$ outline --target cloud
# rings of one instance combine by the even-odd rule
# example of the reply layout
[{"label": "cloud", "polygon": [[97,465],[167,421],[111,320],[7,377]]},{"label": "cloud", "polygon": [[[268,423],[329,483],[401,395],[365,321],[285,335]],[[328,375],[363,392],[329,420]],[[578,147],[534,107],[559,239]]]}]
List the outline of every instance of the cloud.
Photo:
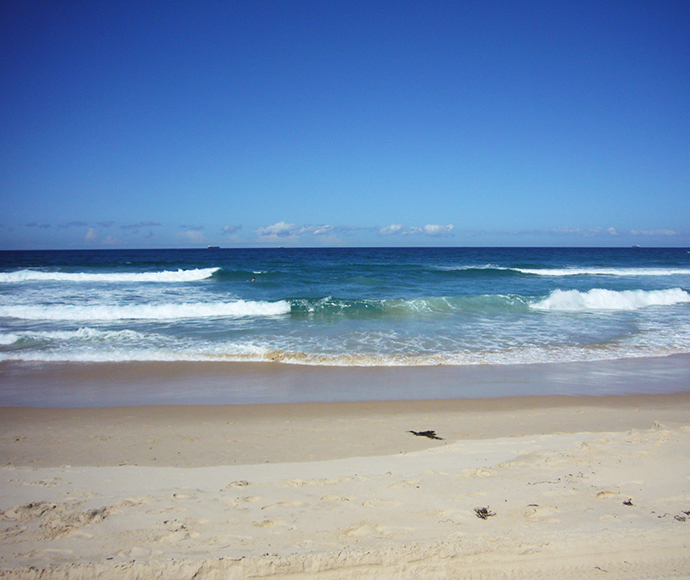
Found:
[{"label": "cloud", "polygon": [[95,231],[93,227],[89,227],[89,228],[85,236],[85,241],[93,241],[95,240],[97,236]]},{"label": "cloud", "polygon": [[395,235],[403,233],[404,227],[400,224],[393,224],[384,228],[379,228],[380,233],[383,235]]},{"label": "cloud", "polygon": [[97,225],[102,226],[100,227],[108,228],[112,226],[115,222],[113,221],[104,221],[102,222],[97,222]]},{"label": "cloud", "polygon": [[453,224],[445,225],[429,224],[424,227],[424,234],[431,236],[447,236],[451,235],[454,228]]},{"label": "cloud", "polygon": [[[620,230],[613,227],[593,227],[589,228],[573,227],[566,227],[505,232],[510,235],[521,236],[558,236],[578,238],[612,238],[610,237],[622,238],[628,236],[644,236],[648,237],[663,236],[678,236],[683,234],[674,230],[668,229],[644,230],[635,229],[627,230]],[[485,232],[483,233],[496,234],[502,232]]]},{"label": "cloud", "polygon": [[191,226],[181,225],[180,228],[183,229],[191,231],[200,231],[206,228],[204,227],[206,226]]},{"label": "cloud", "polygon": [[261,237],[274,240],[290,238],[294,239],[300,236],[307,235],[313,235],[321,238],[322,243],[327,236],[330,240],[340,242],[334,237],[338,234],[348,234],[362,229],[356,226],[334,226],[329,224],[313,225],[300,225],[281,221],[269,226],[259,228],[254,231]]},{"label": "cloud", "polygon": [[283,221],[269,226],[259,228],[255,230],[258,235],[262,237],[273,237],[284,238],[297,235],[303,232],[303,227],[295,224],[289,224]]},{"label": "cloud", "polygon": [[242,226],[240,225],[225,225],[221,230],[223,234],[230,235],[236,232],[242,228]]},{"label": "cloud", "polygon": [[30,222],[25,224],[25,227],[36,227],[42,229],[47,229],[51,227],[51,224],[45,223],[47,224],[39,224],[36,222]]},{"label": "cloud", "polygon": [[405,236],[410,235],[420,235],[435,236],[435,237],[452,235],[454,224],[446,225],[430,224],[426,225],[422,228],[418,227],[406,227],[401,224],[391,224],[390,226],[379,228],[379,233],[382,235],[401,235]]},{"label": "cloud", "polygon": [[317,226],[310,232],[316,236],[321,236],[331,234],[335,232],[335,227],[331,225],[325,225],[321,226]]},{"label": "cloud", "polygon": [[678,231],[667,229],[645,230],[640,230],[632,229],[629,233],[634,236],[675,236],[680,235]]},{"label": "cloud", "polygon": [[311,225],[303,226],[299,233],[309,233],[315,236],[323,236],[341,234],[350,234],[353,232],[362,230],[357,226],[335,226],[326,224],[317,226]]}]

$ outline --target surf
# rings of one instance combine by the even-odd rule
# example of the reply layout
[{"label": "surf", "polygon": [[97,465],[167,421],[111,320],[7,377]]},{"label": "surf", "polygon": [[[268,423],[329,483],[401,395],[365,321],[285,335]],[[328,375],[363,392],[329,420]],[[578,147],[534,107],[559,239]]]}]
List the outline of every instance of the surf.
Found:
[{"label": "surf", "polygon": [[690,302],[690,293],[680,288],[647,291],[641,290],[631,290],[617,291],[599,288],[595,288],[585,292],[574,290],[555,290],[546,298],[531,305],[535,310],[570,311],[603,310],[636,310],[653,306],[671,306]]},{"label": "surf", "polygon": [[165,320],[188,319],[200,319],[224,317],[234,318],[247,317],[278,316],[290,313],[290,304],[285,301],[271,302],[238,300],[230,302],[171,303],[161,304],[94,305],[30,305],[0,306],[0,317],[28,320],[75,321]]},{"label": "surf", "polygon": [[109,272],[105,273],[85,272],[68,272],[31,270],[27,269],[13,272],[0,272],[0,283],[47,282],[92,283],[123,283],[156,282],[168,283],[197,281],[210,278],[221,269],[217,268],[201,268],[185,270],[149,272]]}]

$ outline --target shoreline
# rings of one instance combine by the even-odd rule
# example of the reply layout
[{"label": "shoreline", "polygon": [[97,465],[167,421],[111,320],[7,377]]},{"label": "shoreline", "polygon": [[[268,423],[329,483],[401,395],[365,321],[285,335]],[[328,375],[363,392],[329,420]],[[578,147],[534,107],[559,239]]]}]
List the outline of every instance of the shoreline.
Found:
[{"label": "shoreline", "polygon": [[104,407],[154,405],[216,405],[442,399],[469,399],[560,395],[577,396],[594,396],[648,394],[668,394],[688,391],[690,383],[690,354],[674,354],[662,357],[508,365],[429,366],[411,367],[337,367],[245,362],[108,362],[98,363],[64,362],[40,363],[8,361],[0,362],[0,406],[37,407]]}]

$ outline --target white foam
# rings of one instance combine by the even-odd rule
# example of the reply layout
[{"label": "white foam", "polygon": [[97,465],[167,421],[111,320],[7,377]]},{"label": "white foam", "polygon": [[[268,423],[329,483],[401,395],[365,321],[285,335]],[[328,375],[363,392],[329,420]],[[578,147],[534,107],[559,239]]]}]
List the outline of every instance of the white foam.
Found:
[{"label": "white foam", "polygon": [[20,341],[20,336],[16,334],[12,333],[8,334],[6,334],[0,335],[0,345],[10,345],[16,343],[19,339]]},{"label": "white foam", "polygon": [[649,291],[637,290],[615,291],[596,288],[585,292],[574,290],[555,290],[545,299],[532,305],[532,308],[543,310],[568,311],[601,310],[635,310],[651,306],[666,306],[690,302],[690,294],[686,291],[679,288]]},{"label": "white foam", "polygon": [[92,320],[165,320],[191,318],[273,316],[283,315],[290,312],[290,304],[286,301],[271,302],[238,300],[233,302],[199,303],[136,304],[126,305],[30,305],[0,306],[0,317],[16,318],[31,320],[73,320],[77,321]]},{"label": "white foam", "polygon": [[221,268],[211,268],[156,272],[120,273],[85,273],[49,272],[30,270],[22,270],[14,272],[6,272],[0,273],[0,283],[13,283],[39,281],[78,282],[122,282],[126,283],[147,282],[186,282],[202,280],[210,277]]},{"label": "white foam", "polygon": [[144,334],[129,329],[123,330],[102,330],[86,327],[82,327],[76,330],[54,331],[29,331],[18,333],[14,333],[10,335],[0,336],[0,344],[13,344],[21,340],[51,340],[67,342],[68,341],[79,341],[83,342],[92,341],[96,342],[123,341],[139,341],[145,338]]},{"label": "white foam", "polygon": [[554,277],[586,275],[599,276],[661,276],[684,275],[690,275],[690,269],[686,268],[596,268],[567,268],[545,269],[532,269],[516,268],[513,270],[526,274]]}]

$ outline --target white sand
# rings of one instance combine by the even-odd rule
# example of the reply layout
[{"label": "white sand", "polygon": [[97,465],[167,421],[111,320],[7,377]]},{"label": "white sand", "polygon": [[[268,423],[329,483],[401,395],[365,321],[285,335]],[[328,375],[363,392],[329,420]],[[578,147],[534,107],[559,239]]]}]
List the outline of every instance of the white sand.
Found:
[{"label": "white sand", "polygon": [[[134,578],[199,579],[284,577],[297,579],[384,578],[551,578],[661,579],[690,577],[690,395],[648,397],[527,399],[233,407],[164,407],[75,410],[1,409],[0,420],[0,578]],[[434,441],[406,431],[434,429],[443,440]],[[489,518],[478,518],[474,508],[488,508]]]}]

